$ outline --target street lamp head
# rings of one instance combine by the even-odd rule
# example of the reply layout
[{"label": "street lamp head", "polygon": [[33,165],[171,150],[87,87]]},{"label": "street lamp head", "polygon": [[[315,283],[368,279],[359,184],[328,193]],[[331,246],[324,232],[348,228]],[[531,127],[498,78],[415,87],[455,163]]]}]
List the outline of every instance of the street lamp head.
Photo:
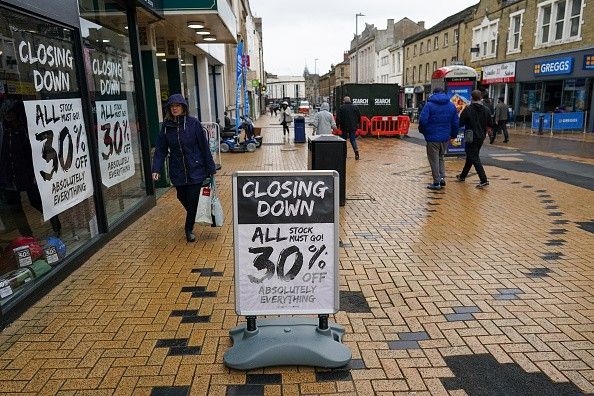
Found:
[{"label": "street lamp head", "polygon": [[365,16],[365,15],[361,13],[357,13],[356,15],[357,17],[360,16]]}]

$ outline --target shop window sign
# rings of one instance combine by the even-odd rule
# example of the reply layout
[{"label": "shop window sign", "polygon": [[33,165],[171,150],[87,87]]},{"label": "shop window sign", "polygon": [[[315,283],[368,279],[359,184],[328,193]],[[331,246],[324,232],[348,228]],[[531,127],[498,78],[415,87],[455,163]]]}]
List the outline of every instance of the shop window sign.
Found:
[{"label": "shop window sign", "polygon": [[583,68],[585,70],[594,70],[594,54],[587,54],[589,55],[584,55],[584,59]]},{"label": "shop window sign", "polygon": [[573,70],[574,60],[572,57],[568,57],[564,58],[561,58],[534,63],[534,75],[537,76],[560,75],[565,75],[572,74]]}]

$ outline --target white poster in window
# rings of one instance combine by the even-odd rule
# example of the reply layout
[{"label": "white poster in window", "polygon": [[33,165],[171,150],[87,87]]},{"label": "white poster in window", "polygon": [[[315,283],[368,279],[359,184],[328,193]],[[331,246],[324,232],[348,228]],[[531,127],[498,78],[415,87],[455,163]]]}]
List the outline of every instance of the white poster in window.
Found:
[{"label": "white poster in window", "polygon": [[98,135],[99,159],[103,186],[110,187],[122,182],[135,174],[135,167],[131,139],[130,123],[128,117],[127,100],[118,100],[114,101],[96,101],[96,107]]},{"label": "white poster in window", "polygon": [[29,138],[32,150],[32,157],[36,180],[42,200],[43,216],[45,221],[85,200],[93,195],[93,187],[87,136],[82,113],[81,98],[67,99],[24,101],[26,114]]}]

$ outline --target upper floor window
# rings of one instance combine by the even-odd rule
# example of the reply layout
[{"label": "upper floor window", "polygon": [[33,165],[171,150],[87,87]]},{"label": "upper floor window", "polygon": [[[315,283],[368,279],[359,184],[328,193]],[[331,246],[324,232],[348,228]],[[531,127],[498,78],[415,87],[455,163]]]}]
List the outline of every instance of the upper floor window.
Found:
[{"label": "upper floor window", "polygon": [[454,43],[458,43],[459,37],[459,31],[458,29],[454,29]]},{"label": "upper floor window", "polygon": [[401,71],[401,53],[399,52],[397,52],[396,67],[397,73],[400,73]]},{"label": "upper floor window", "polygon": [[445,33],[444,34],[444,47],[447,47],[449,44],[449,37],[447,32]]},{"label": "upper floor window", "polygon": [[538,4],[538,13],[536,43],[535,47],[559,44],[570,41],[579,40],[581,37],[581,31],[583,0],[548,0]]},{"label": "upper floor window", "polygon": [[437,50],[439,47],[439,37],[437,36],[435,36],[434,41],[434,50]]},{"label": "upper floor window", "polygon": [[446,66],[446,61],[447,63],[446,59],[442,59],[441,66],[444,67]]},{"label": "upper floor window", "polygon": [[418,74],[418,82],[421,82],[422,80],[422,64],[419,65]]},{"label": "upper floor window", "polygon": [[431,50],[431,39],[428,39],[427,42],[427,52],[430,52]]},{"label": "upper floor window", "polygon": [[417,45],[415,44],[413,48],[413,56],[416,56],[417,50]]},{"label": "upper floor window", "polygon": [[424,50],[424,43],[420,43],[419,52],[419,54],[423,54]]},{"label": "upper floor window", "polygon": [[406,82],[404,83],[408,84],[409,82],[409,77],[408,79],[409,74],[409,70],[410,69],[406,68],[406,74],[405,76]]},{"label": "upper floor window", "polygon": [[410,58],[409,54],[410,56],[410,49],[411,48],[407,47],[406,52],[406,58],[408,59]]},{"label": "upper floor window", "polygon": [[523,23],[523,16],[524,10],[522,10],[517,12],[510,14],[510,22],[508,38],[508,45],[507,52],[508,54],[512,53],[521,52],[521,31]]},{"label": "upper floor window", "polygon": [[415,81],[416,73],[416,66],[414,66],[412,72],[412,83],[416,82]]},{"label": "upper floor window", "polygon": [[492,21],[489,20],[485,17],[480,25],[474,28],[473,29],[473,34],[472,47],[478,50],[472,51],[472,61],[483,59],[496,57],[498,33],[498,27],[499,19]]}]

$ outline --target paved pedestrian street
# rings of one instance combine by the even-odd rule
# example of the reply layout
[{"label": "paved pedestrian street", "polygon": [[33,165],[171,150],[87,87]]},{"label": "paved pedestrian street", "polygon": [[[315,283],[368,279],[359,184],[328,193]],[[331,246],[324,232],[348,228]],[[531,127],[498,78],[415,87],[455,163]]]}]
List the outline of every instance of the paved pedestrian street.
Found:
[{"label": "paved pedestrian street", "polygon": [[353,359],[347,367],[331,370],[306,367],[273,367],[245,372],[225,368],[222,356],[231,346],[228,330],[246,320],[235,314],[231,185],[233,172],[240,170],[306,170],[308,148],[303,144],[282,145],[282,129],[265,116],[257,122],[263,126],[264,145],[253,154],[224,154],[217,179],[227,222],[223,228],[196,227],[197,243],[186,243],[182,227],[184,212],[172,189],[159,198],[157,206],[114,239],[0,334],[0,390],[2,394],[268,395],[331,394],[574,395],[594,393],[594,196],[591,190],[532,173],[486,166],[491,185],[485,190],[474,188],[479,178],[473,173],[462,184],[454,178],[463,165],[462,159],[447,159],[447,187],[435,193],[425,188],[431,177],[424,146],[410,139],[360,138],[361,161],[355,161],[352,149],[348,146],[346,206],[340,208],[340,311],[330,318],[346,327],[345,344],[352,349]]}]

